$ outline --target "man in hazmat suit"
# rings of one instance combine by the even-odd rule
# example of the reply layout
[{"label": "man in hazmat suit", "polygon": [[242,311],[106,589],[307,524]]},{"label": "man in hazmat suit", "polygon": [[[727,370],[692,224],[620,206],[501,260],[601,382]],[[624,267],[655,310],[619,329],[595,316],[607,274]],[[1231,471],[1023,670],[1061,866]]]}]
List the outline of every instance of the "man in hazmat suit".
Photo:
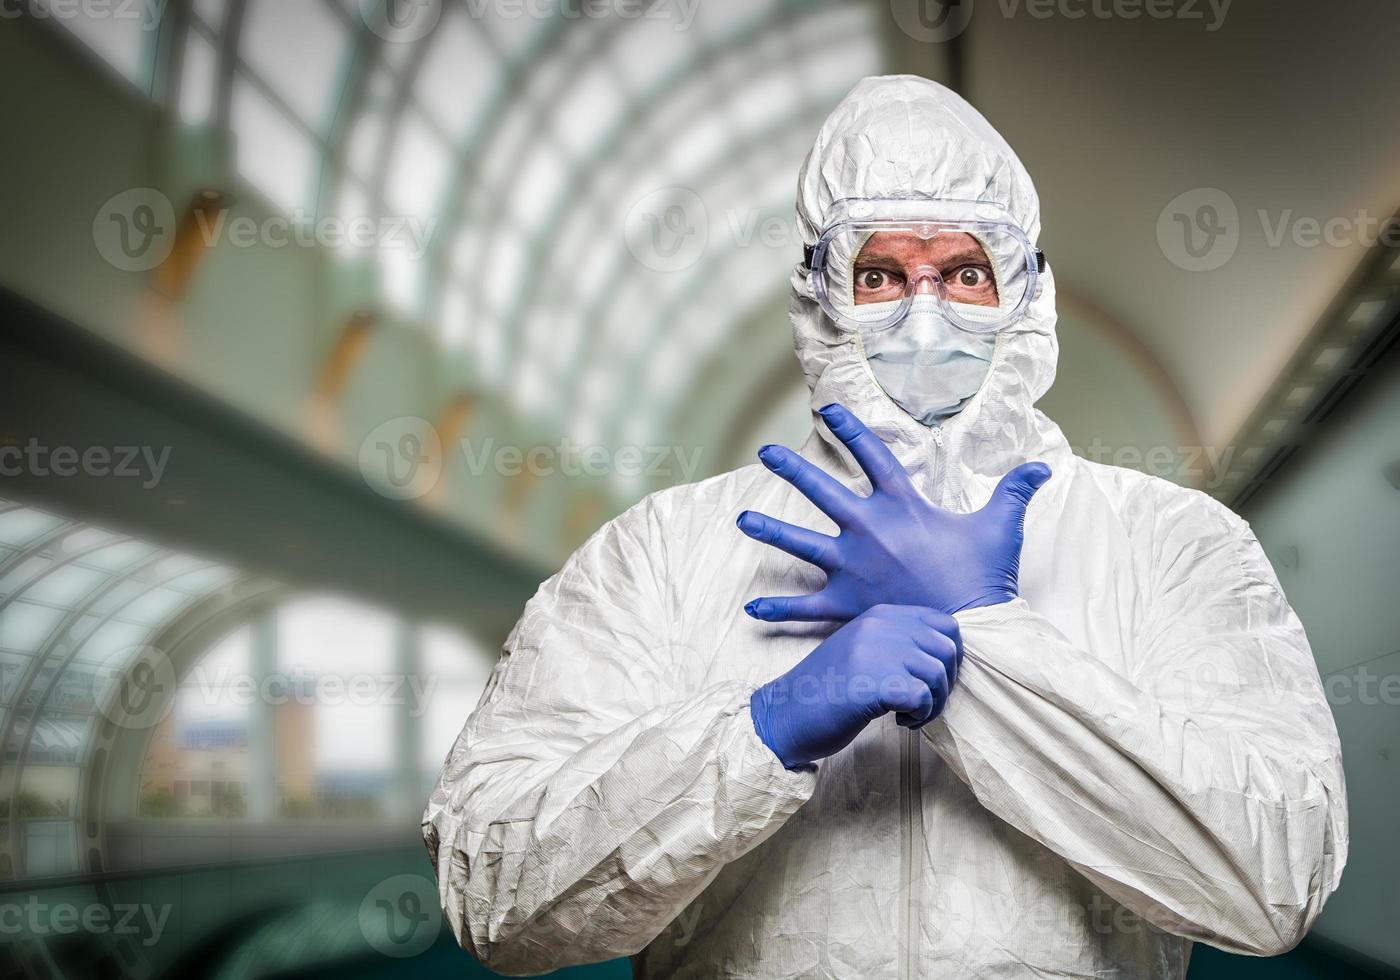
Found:
[{"label": "man in hazmat suit", "polygon": [[793,276],[790,309],[798,355],[812,391],[815,431],[800,453],[767,446],[758,465],[652,495],[598,531],[530,601],[431,795],[423,825],[446,916],[460,943],[492,971],[519,975],[631,955],[636,977],[1185,977],[1193,940],[1244,953],[1275,955],[1298,943],[1337,884],[1347,855],[1346,802],[1337,736],[1305,635],[1248,525],[1208,497],[1142,474],[1080,460],[1035,403],[1052,384],[1056,359],[1054,279],[1037,248],[1038,198],[1017,156],[968,103],[932,81],[902,76],[862,80],[825,122],[799,176],[797,211],[807,250]]}]

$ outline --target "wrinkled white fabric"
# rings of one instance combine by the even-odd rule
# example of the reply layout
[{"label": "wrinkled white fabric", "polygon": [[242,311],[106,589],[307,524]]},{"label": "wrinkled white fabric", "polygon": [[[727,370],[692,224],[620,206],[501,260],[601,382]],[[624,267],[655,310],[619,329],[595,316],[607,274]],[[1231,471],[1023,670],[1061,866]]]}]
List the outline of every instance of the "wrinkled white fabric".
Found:
[{"label": "wrinkled white fabric", "polygon": [[[1346,810],[1337,736],[1304,633],[1248,525],[1209,498],[1148,476],[1075,459],[1056,426],[1033,407],[1054,379],[1054,278],[1047,273],[1026,319],[1001,333],[986,384],[959,415],[936,429],[914,422],[881,392],[853,342],[820,315],[799,268],[793,279],[791,322],[815,407],[841,400],[890,444],[930,500],[962,511],[981,506],[1003,472],[1028,459],[1048,461],[1055,474],[1029,505],[1018,601],[959,614],[967,658],[944,716],[916,734],[883,717],[813,774],[785,771],[752,731],[749,692],[805,656],[831,626],[757,623],[740,609],[753,596],[803,593],[821,585],[816,569],[744,537],[733,524],[743,508],[833,532],[833,526],[792,489],[757,465],[651,496],[597,532],[530,601],[481,702],[460,736],[425,812],[424,829],[448,919],[462,945],[493,970],[518,974],[632,954],[639,978],[968,977],[1182,978],[1193,938],[1236,951],[1276,954],[1300,939],[1339,880],[1347,851]],[[1039,232],[1037,195],[1017,158],[983,119],[955,94],[920,78],[865,79],[826,121],[800,177],[798,211],[809,242],[833,199],[913,191],[1002,202],[1033,237]],[[819,423],[803,452],[856,487],[858,470]]]}]

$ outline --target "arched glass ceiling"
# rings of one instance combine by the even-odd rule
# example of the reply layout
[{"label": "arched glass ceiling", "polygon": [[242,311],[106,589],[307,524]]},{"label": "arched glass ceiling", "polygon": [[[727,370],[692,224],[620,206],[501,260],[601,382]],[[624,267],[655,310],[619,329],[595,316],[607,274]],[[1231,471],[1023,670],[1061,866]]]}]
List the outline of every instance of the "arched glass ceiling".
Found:
[{"label": "arched glass ceiling", "polygon": [[[19,863],[29,875],[72,870],[77,857],[74,827],[86,782],[80,778],[116,679],[144,650],[161,627],[204,598],[236,582],[238,575],[223,566],[7,501],[0,501],[0,778],[0,839],[11,856],[8,873]],[[28,835],[36,820],[43,823],[42,845],[30,846]]]},{"label": "arched glass ceiling", "polygon": [[[693,24],[662,18],[501,15],[492,5],[445,2],[437,25],[422,38],[369,28],[357,0],[203,0],[195,5],[183,43],[176,99],[184,123],[225,125],[232,131],[239,173],[282,210],[434,222],[428,256],[416,261],[410,248],[381,248],[377,257],[382,297],[409,322],[423,325],[449,351],[459,385],[495,389],[524,413],[561,412],[560,383],[616,394],[614,372],[635,373],[636,359],[662,354],[635,316],[654,313],[658,296],[693,293],[689,280],[704,276],[721,302],[708,308],[703,341],[715,341],[742,314],[756,285],[781,289],[796,246],[768,247],[739,235],[757,215],[789,216],[794,173],[819,117],[860,77],[879,68],[876,18],[867,4],[710,1],[697,5]],[[632,205],[659,187],[693,190],[711,214],[712,249],[753,252],[750,264],[708,261],[701,267],[664,274],[644,268],[628,251],[621,228]],[[571,405],[572,423],[606,436],[608,405]],[[664,388],[673,393],[686,379],[665,373]]]},{"label": "arched glass ceiling", "polygon": [[[369,222],[382,230],[416,221],[378,249],[341,248],[350,275],[327,275],[324,290],[365,283],[395,327],[418,333],[434,353],[425,370],[440,404],[461,391],[500,410],[475,416],[474,424],[613,448],[674,439],[668,419],[705,400],[706,363],[763,300],[780,294],[800,253],[791,217],[796,170],[821,118],[858,78],[881,70],[879,7],[860,0],[709,0],[664,6],[669,18],[624,16],[621,3],[603,17],[579,17],[573,4],[544,16],[503,16],[511,6],[444,0],[432,30],[397,32],[366,19],[362,0],[194,0],[168,6],[156,65],[154,43],[146,41],[150,75],[172,121],[226,135],[233,166],[260,198],[284,213]],[[693,260],[676,268],[650,267],[629,249],[627,222],[638,205],[657,193],[676,194],[708,221],[708,239]],[[620,506],[651,486],[618,474],[606,489]],[[375,360],[357,367],[359,385],[374,385]],[[575,493],[558,482],[535,486],[531,495]],[[775,343],[786,345],[786,324],[773,323]]]},{"label": "arched glass ceiling", "polygon": [[[136,780],[140,787],[133,815],[246,817],[360,815],[407,812],[422,798],[490,674],[493,659],[460,629],[444,625],[408,623],[392,612],[340,597],[290,595],[228,567],[20,504],[0,499],[0,879],[68,873],[86,866],[88,847],[79,819],[94,811],[85,796],[95,786],[122,795],[101,770],[113,730],[150,735],[142,771],[116,773],[117,781]],[[271,692],[267,705],[292,705],[275,727],[277,744],[248,759],[251,692]],[[248,780],[261,778],[282,786],[287,798],[256,813],[244,807]],[[118,686],[124,679],[155,699],[148,708],[120,702]],[[253,657],[248,618],[271,625]],[[170,666],[145,682],[132,668],[143,662]],[[212,805],[222,789],[229,790],[222,807]]]}]

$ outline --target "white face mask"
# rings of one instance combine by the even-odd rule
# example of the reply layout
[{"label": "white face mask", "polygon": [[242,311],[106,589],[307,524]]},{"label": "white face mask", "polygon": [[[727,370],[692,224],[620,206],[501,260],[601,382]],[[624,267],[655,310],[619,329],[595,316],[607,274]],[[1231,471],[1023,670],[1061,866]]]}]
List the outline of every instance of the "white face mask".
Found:
[{"label": "white face mask", "polygon": [[[889,397],[923,425],[933,426],[960,412],[981,387],[990,368],[996,341],[996,333],[975,333],[959,328],[944,315],[935,296],[917,295],[907,316],[898,325],[882,330],[859,330],[865,357],[877,382]],[[878,303],[858,307],[859,315],[877,322],[887,318],[895,303]]]}]

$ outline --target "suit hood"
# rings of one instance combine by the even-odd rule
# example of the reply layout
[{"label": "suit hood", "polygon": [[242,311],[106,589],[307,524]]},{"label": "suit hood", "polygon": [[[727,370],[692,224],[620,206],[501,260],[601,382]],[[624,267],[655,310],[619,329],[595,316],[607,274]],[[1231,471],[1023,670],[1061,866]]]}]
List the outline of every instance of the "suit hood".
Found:
[{"label": "suit hood", "polygon": [[[852,475],[860,472],[814,411],[835,400],[849,407],[888,444],[931,500],[962,510],[982,504],[1001,475],[1020,462],[1039,458],[1053,465],[1070,452],[1058,428],[1034,406],[1054,381],[1057,353],[1054,272],[1047,266],[1025,315],[1002,330],[983,386],[961,412],[935,427],[924,426],[904,412],[876,383],[855,336],[829,319],[815,300],[807,270],[799,265],[792,274],[789,310],[796,350],[810,389],[815,431],[803,453]],[[815,244],[835,202],[848,198],[922,197],[993,202],[1008,211],[1034,244],[1040,231],[1039,202],[1029,174],[1006,142],[972,106],[946,87],[917,76],[870,77],[860,81],[825,120],[802,167],[798,181],[797,222],[805,243]]]}]

